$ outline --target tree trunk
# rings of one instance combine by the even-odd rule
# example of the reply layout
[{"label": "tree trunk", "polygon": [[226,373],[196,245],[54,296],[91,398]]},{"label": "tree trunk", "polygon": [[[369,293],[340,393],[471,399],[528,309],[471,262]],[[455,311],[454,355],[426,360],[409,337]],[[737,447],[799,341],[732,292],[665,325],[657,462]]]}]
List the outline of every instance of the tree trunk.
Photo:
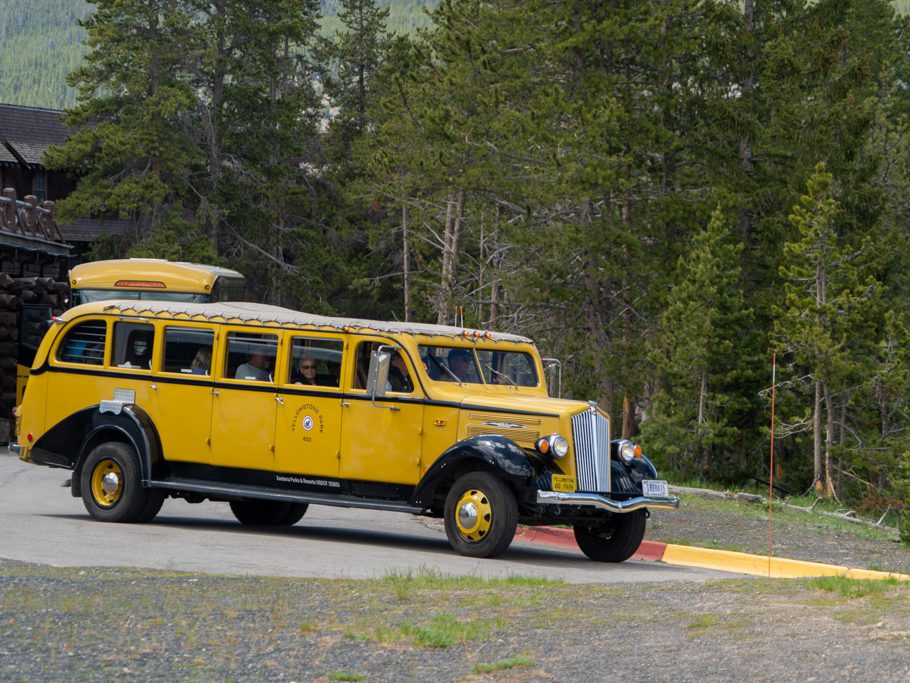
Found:
[{"label": "tree trunk", "polygon": [[[212,190],[216,194],[220,183],[221,172],[220,122],[224,98],[224,93],[227,68],[226,64],[227,56],[224,17],[226,11],[225,0],[214,0],[212,18],[220,17],[216,23],[215,50],[211,89],[212,87],[211,101],[208,112],[208,121],[204,123],[208,128],[209,146],[209,173]],[[205,220],[209,223],[210,237],[215,252],[221,255],[223,249],[221,233],[221,215],[212,215],[218,208],[210,207]]]},{"label": "tree trunk", "polygon": [[833,484],[832,467],[832,450],[834,442],[834,417],[832,401],[829,388],[826,382],[822,384],[826,416],[825,443],[824,468],[825,483],[824,494],[826,498],[836,498]]},{"label": "tree trunk", "polygon": [[821,421],[822,393],[821,381],[815,380],[815,392],[813,422],[813,466],[816,494],[821,497],[824,493],[823,478],[822,442]]},{"label": "tree trunk", "polygon": [[705,407],[707,388],[707,376],[704,371],[701,376],[698,404],[698,408],[697,425],[703,425],[706,423],[705,412]]},{"label": "tree trunk", "polygon": [[411,302],[410,261],[409,236],[409,217],[407,204],[403,200],[402,205],[401,226],[402,224],[402,245],[403,279],[404,313],[405,322],[411,321]]},{"label": "tree trunk", "polygon": [[440,294],[437,306],[437,324],[446,324],[452,303],[460,235],[464,206],[465,193],[460,189],[455,195],[449,197],[445,223]]}]

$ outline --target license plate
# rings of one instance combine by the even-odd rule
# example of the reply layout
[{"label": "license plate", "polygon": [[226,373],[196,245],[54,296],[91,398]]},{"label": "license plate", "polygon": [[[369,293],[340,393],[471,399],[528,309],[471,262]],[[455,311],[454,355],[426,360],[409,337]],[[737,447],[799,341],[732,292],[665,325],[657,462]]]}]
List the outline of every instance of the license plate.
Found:
[{"label": "license plate", "polygon": [[576,491],[576,481],[575,477],[570,476],[553,474],[551,480],[552,491],[572,493]]},{"label": "license plate", "polygon": [[643,495],[647,497],[668,497],[669,495],[668,483],[663,480],[643,480],[642,483],[643,491]]}]

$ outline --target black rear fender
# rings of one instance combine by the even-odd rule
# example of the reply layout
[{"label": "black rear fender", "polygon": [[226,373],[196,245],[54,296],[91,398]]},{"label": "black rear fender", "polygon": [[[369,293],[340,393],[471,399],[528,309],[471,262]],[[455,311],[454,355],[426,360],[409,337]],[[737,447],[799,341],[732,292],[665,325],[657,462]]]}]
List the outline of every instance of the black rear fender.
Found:
[{"label": "black rear fender", "polygon": [[99,444],[110,441],[122,442],[131,446],[138,455],[141,477],[143,483],[154,477],[163,464],[160,443],[155,426],[145,411],[134,405],[122,406],[118,412],[101,412],[100,407],[96,405],[77,412],[62,420],[36,441],[31,451],[31,458],[36,463],[73,470],[72,489],[73,496],[80,496],[79,474],[86,457]]}]

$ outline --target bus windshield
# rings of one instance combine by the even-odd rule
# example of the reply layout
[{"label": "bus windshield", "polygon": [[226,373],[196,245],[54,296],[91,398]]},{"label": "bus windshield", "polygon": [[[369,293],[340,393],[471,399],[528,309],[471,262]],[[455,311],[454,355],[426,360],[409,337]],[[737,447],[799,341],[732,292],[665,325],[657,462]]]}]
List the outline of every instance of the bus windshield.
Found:
[{"label": "bus windshield", "polygon": [[478,348],[421,345],[419,349],[421,358],[430,378],[437,381],[450,382],[537,387],[539,382],[534,362],[529,353]]},{"label": "bus windshield", "polygon": [[210,297],[206,294],[183,292],[163,292],[159,290],[117,290],[95,289],[77,289],[72,291],[72,306],[88,303],[115,299],[138,300],[173,301],[199,303],[205,303],[210,301]]}]

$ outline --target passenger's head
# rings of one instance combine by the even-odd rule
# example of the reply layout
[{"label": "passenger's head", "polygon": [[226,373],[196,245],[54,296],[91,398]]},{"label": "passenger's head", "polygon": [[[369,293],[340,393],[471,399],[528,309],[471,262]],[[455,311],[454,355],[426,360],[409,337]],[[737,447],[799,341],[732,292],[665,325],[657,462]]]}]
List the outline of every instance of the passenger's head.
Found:
[{"label": "passenger's head", "polygon": [[207,371],[210,369],[211,363],[211,350],[205,347],[198,348],[198,350],[192,362],[191,367],[194,369],[203,369]]},{"label": "passenger's head", "polygon": [[266,357],[263,353],[259,352],[254,352],[249,354],[249,364],[258,369],[264,369],[266,365]]},{"label": "passenger's head", "polygon": [[317,362],[315,358],[304,356],[298,360],[298,369],[306,380],[312,382],[315,380],[317,368]]}]

